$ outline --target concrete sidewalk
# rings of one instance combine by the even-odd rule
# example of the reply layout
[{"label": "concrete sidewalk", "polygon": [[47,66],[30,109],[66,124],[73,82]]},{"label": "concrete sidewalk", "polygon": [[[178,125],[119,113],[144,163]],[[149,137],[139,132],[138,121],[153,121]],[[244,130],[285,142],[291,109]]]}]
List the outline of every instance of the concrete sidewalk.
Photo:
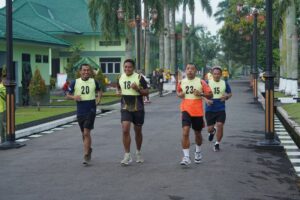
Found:
[{"label": "concrete sidewalk", "polygon": [[[284,152],[266,151],[256,148],[256,142],[264,139],[264,112],[260,105],[253,103],[252,94],[248,86],[248,82],[238,81],[231,83],[234,97],[227,102],[227,120],[225,128],[225,133],[220,152],[214,152],[212,143],[208,142],[206,130],[203,131],[204,143],[202,147],[204,161],[200,164],[193,164],[188,168],[182,168],[179,164],[182,154],[180,142],[181,138],[181,125],[179,107],[180,100],[173,94],[163,97],[154,97],[151,104],[146,105],[146,118],[144,128],[144,135],[143,154],[145,158],[145,163],[141,164],[134,163],[127,167],[121,167],[119,163],[123,156],[123,152],[121,136],[120,115],[118,111],[98,116],[93,133],[93,158],[91,167],[83,167],[81,163],[82,159],[82,143],[78,125],[49,133],[41,134],[39,138],[31,138],[23,148],[4,151],[0,151],[0,199],[29,200],[49,199],[54,200],[112,200],[121,199],[138,200],[142,199],[149,200],[202,200],[264,200],[279,199],[294,200],[299,199],[300,193],[298,185],[299,183],[293,167]],[[135,153],[134,137],[132,137],[132,153]],[[191,155],[195,149],[192,143]],[[193,141],[193,133],[190,140]]]}]

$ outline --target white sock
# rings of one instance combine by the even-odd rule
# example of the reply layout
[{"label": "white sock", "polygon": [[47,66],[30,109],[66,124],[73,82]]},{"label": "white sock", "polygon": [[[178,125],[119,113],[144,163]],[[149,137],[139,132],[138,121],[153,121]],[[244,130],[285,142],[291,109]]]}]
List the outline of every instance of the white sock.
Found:
[{"label": "white sock", "polygon": [[195,147],[196,145],[196,152],[201,152],[201,146],[196,144]]},{"label": "white sock", "polygon": [[189,157],[189,149],[183,149],[184,158],[185,157]]},{"label": "white sock", "polygon": [[220,142],[216,141],[215,144],[220,144]]}]

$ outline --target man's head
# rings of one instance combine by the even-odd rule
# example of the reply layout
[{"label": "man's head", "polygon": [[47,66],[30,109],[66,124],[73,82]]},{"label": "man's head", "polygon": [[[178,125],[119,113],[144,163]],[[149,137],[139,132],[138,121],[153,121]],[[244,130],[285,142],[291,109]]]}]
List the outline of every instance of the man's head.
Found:
[{"label": "man's head", "polygon": [[188,79],[194,79],[196,75],[197,71],[197,69],[195,65],[196,64],[190,63],[186,65],[186,70],[185,68],[186,75]]},{"label": "man's head", "polygon": [[126,59],[124,62],[123,66],[124,70],[124,72],[127,76],[132,75],[135,69],[135,64],[134,60],[130,59]]},{"label": "man's head", "polygon": [[221,67],[217,66],[216,66],[212,68],[212,72],[213,78],[215,81],[219,81],[220,80],[222,75],[222,71]]},{"label": "man's head", "polygon": [[91,68],[89,64],[84,64],[86,63],[82,64],[81,63],[80,69],[80,73],[82,81],[83,80],[88,80],[90,78],[91,74]]}]

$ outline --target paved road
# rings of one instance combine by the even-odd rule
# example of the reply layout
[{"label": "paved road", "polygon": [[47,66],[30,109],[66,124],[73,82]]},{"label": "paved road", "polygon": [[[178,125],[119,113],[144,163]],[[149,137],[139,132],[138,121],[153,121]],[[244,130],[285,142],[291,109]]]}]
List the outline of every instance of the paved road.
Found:
[{"label": "paved road", "polygon": [[[207,132],[203,133],[205,140],[203,146],[203,163],[197,165],[193,163],[190,168],[182,168],[179,164],[182,154],[180,145],[181,133],[180,115],[178,109],[179,101],[174,94],[160,98],[158,97],[152,98],[152,104],[146,106],[146,123],[144,127],[144,142],[143,151],[146,163],[140,164],[135,163],[127,167],[121,167],[119,163],[123,155],[123,149],[121,143],[120,116],[119,110],[96,119],[96,126],[93,132],[93,161],[91,166],[85,167],[81,166],[82,156],[82,147],[80,133],[77,125],[27,141],[27,146],[19,149],[0,151],[0,199],[21,200],[116,200],[120,199],[137,200],[231,200],[279,200],[295,200],[300,198],[298,183],[294,170],[284,152],[266,151],[260,150],[255,147],[256,142],[264,139],[264,113],[260,106],[252,103],[252,95],[246,82],[232,82],[234,96],[228,103],[228,117],[221,152],[213,152],[213,145],[207,141]],[[136,149],[132,144],[132,152]]]}]

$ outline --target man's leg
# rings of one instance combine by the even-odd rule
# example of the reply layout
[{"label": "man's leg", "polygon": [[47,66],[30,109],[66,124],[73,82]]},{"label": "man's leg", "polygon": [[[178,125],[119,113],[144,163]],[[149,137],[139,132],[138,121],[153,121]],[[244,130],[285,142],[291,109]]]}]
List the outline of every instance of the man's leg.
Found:
[{"label": "man's leg", "polygon": [[217,128],[217,132],[216,136],[217,142],[219,142],[220,143],[222,139],[223,135],[223,133],[224,123],[221,122],[217,122],[216,124]]},{"label": "man's leg", "polygon": [[129,121],[123,121],[122,124],[122,128],[123,142],[125,153],[130,153],[130,147],[131,141],[130,132],[130,128],[131,122]]},{"label": "man's leg", "polygon": [[84,128],[83,136],[84,152],[85,155],[88,155],[91,147],[91,143],[92,143],[90,132],[92,131],[90,129]]},{"label": "man's leg", "polygon": [[182,143],[181,141],[182,145],[183,153],[184,155],[181,162],[179,163],[182,165],[189,165],[191,162],[189,152],[190,143],[189,136],[190,127],[188,126],[183,126],[182,131]]},{"label": "man's leg", "polygon": [[141,149],[143,139],[142,130],[142,126],[140,125],[134,125],[135,136],[136,146],[137,150],[140,151]]},{"label": "man's leg", "polygon": [[201,131],[197,130],[197,132],[195,129],[194,133],[195,131],[195,141],[196,145],[200,146],[202,143],[202,136]]}]

